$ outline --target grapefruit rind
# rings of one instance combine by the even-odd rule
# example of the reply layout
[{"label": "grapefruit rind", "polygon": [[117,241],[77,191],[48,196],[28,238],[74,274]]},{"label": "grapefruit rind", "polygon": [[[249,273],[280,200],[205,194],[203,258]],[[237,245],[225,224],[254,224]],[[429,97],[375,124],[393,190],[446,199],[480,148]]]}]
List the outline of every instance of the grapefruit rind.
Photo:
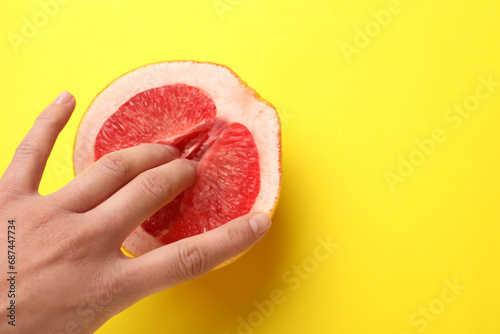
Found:
[{"label": "grapefruit rind", "polygon": [[[140,92],[165,85],[184,84],[200,88],[210,95],[217,107],[217,117],[230,123],[237,122],[246,126],[253,135],[259,154],[261,184],[260,191],[251,210],[263,212],[273,216],[281,189],[281,127],[279,118],[275,108],[262,98],[230,69],[219,64],[188,61],[174,61],[157,63],[144,66],[129,72],[112,82],[94,99],[81,121],[76,136],[74,154],[74,162],[75,176],[95,162],[94,148],[97,135],[105,122],[118,108]],[[138,256],[163,245],[159,240],[148,233],[140,226],[123,242],[123,248],[131,255]]]}]

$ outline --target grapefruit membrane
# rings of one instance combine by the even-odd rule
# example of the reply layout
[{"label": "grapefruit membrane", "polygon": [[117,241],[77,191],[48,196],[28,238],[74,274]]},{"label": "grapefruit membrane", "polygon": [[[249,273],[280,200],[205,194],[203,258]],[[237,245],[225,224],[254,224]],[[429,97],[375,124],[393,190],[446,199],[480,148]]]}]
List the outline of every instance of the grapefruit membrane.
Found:
[{"label": "grapefruit membrane", "polygon": [[198,177],[194,184],[140,225],[123,243],[123,248],[132,255],[139,256],[153,249],[215,228],[251,211],[260,211],[272,215],[277,204],[281,185],[281,129],[278,115],[274,107],[263,99],[228,68],[217,64],[185,61],[151,64],[134,70],[113,81],[94,100],[83,117],[77,132],[73,159],[76,176],[107,153],[144,143],[158,143],[172,145],[179,149],[182,157],[198,162]]}]

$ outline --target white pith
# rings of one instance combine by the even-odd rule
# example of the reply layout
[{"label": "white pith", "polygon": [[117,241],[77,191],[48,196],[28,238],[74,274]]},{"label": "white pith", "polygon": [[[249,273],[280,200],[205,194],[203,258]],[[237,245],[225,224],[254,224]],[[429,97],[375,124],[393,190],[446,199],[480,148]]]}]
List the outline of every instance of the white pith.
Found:
[{"label": "white pith", "polygon": [[[257,98],[254,91],[242,83],[240,79],[225,67],[210,63],[187,62],[168,62],[149,65],[128,73],[113,82],[97,96],[86,113],[77,132],[74,155],[75,174],[78,174],[91,165],[95,160],[94,151],[95,139],[103,124],[118,108],[140,92],[157,87],[180,83],[201,88],[211,96],[217,108],[217,117],[224,119],[229,122],[238,122],[245,125],[253,135],[259,154],[261,182],[260,191],[251,211],[259,211],[271,214],[276,204],[280,190],[281,170],[280,126],[279,119],[274,108]],[[126,250],[132,254],[138,256],[162,245],[158,240],[139,227],[127,238],[123,245]]]}]

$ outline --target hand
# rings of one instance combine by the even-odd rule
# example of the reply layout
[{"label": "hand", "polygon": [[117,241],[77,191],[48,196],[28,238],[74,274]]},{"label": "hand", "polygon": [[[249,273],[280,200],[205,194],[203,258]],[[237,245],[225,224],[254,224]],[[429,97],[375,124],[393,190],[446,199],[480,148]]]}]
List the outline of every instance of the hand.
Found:
[{"label": "hand", "polygon": [[122,242],[142,222],[195,182],[197,167],[192,161],[179,158],[174,148],[157,144],[146,144],[112,153],[99,160],[61,189],[47,196],[41,196],[37,191],[48,158],[58,135],[68,121],[75,106],[75,99],[71,94],[64,92],[45,109],[36,120],[32,128],[17,149],[13,159],[0,181],[0,254],[7,254],[8,225],[15,226],[15,314],[15,327],[8,324],[10,311],[6,310],[12,299],[7,300],[7,293],[12,287],[9,278],[6,258],[1,259],[0,302],[0,333],[91,333],[113,316],[146,296],[200,276],[248,249],[266,234],[271,222],[266,214],[250,213],[209,232],[161,247],[137,258],[126,257],[120,249]]}]

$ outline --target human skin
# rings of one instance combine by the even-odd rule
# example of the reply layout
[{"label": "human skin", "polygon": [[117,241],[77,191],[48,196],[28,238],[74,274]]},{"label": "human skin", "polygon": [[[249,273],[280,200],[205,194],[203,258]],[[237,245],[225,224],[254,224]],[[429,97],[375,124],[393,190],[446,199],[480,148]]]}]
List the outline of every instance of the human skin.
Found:
[{"label": "human skin", "polygon": [[[30,131],[18,147],[12,161],[0,181],[0,252],[5,258],[0,258],[0,333],[92,333],[113,316],[145,297],[202,275],[248,249],[265,235],[272,222],[266,214],[254,212],[231,221],[214,230],[161,247],[137,258],[126,257],[119,248],[125,238],[146,219],[195,182],[197,166],[192,161],[178,158],[179,152],[174,148],[157,144],[146,144],[112,153],[99,160],[58,191],[46,196],[39,195],[38,188],[48,158],[58,135],[68,121],[75,106],[75,98],[67,92],[63,92],[39,115]],[[9,220],[15,220],[16,284],[16,318],[15,327],[8,324],[7,309],[10,304],[7,294],[10,288],[7,257],[7,244]]]}]

